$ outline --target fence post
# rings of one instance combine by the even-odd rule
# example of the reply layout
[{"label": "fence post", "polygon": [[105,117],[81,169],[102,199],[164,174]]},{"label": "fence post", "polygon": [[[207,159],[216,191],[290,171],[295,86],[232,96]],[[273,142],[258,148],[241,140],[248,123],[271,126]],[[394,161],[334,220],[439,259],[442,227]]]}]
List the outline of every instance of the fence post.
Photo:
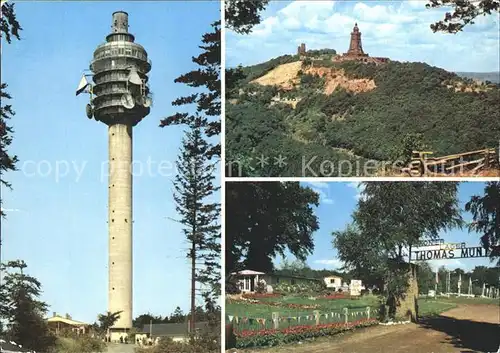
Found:
[{"label": "fence post", "polygon": [[348,317],[349,311],[348,313],[348,308],[344,308],[343,311],[344,309],[345,320],[346,325],[348,322]]},{"label": "fence post", "polygon": [[318,325],[320,324],[320,311],[316,310],[314,311],[313,311],[315,318],[315,324]]},{"label": "fence post", "polygon": [[488,169],[489,167],[489,162],[490,158],[489,154],[490,150],[488,149],[486,150],[485,163],[485,169]]},{"label": "fence post", "polygon": [[275,329],[279,329],[279,312],[273,312],[272,314],[273,328]]},{"label": "fence post", "polygon": [[367,312],[367,318],[369,321],[370,317],[370,307],[369,306],[366,308]]}]

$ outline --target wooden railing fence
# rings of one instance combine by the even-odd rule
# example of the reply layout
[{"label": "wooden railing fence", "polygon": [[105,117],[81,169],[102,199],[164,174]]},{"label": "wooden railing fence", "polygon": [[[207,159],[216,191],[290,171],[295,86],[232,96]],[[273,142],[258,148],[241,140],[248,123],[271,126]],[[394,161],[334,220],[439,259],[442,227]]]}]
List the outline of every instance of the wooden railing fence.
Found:
[{"label": "wooden railing fence", "polygon": [[448,175],[468,173],[475,174],[488,169],[499,168],[499,152],[494,148],[485,149],[439,157],[430,157],[434,152],[424,151],[413,151],[412,159],[408,167],[402,170],[412,176],[444,175]]}]

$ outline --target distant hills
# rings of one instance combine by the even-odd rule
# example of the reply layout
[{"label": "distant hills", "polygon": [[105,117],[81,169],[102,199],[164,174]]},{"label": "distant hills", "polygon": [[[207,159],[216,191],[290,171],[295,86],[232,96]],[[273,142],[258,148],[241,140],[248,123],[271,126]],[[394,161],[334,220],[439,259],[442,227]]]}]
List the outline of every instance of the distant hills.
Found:
[{"label": "distant hills", "polygon": [[484,81],[489,81],[493,83],[500,83],[500,72],[456,72],[456,74],[462,77],[467,78],[480,80],[486,82]]},{"label": "distant hills", "polygon": [[[242,68],[243,78],[229,86],[226,91],[226,159],[230,165],[235,162],[239,168],[238,175],[249,176],[345,176],[366,175],[366,171],[351,171],[338,162],[347,161],[363,166],[369,164],[380,166],[380,162],[408,158],[409,150],[423,148],[432,151],[438,156],[497,146],[500,133],[498,114],[500,110],[500,85],[485,82],[494,80],[496,73],[454,73],[422,63],[391,62],[379,66],[351,61],[338,63],[331,60],[335,50],[307,52],[307,56],[285,55],[257,65]],[[326,162],[334,162],[333,170],[322,168]],[[304,169],[304,162],[312,161],[310,169]],[[286,163],[270,163],[278,158]]]}]

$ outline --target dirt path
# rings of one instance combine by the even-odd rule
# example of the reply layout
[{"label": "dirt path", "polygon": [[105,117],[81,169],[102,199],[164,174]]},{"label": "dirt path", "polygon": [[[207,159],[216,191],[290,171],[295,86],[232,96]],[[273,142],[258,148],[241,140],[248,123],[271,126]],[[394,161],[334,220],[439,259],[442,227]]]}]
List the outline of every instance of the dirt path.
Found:
[{"label": "dirt path", "polygon": [[500,307],[493,305],[463,305],[444,313],[438,317],[426,320],[419,324],[414,324],[391,326],[379,326],[356,331],[344,335],[321,339],[313,342],[283,346],[278,348],[242,351],[237,352],[284,353],[328,353],[332,352],[345,353],[432,353],[497,352],[500,345]]}]

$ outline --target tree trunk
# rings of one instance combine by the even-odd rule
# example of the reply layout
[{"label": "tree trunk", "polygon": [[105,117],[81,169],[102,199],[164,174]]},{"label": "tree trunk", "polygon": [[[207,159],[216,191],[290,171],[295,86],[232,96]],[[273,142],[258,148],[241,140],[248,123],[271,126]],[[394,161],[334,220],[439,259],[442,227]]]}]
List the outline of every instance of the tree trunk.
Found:
[{"label": "tree trunk", "polygon": [[195,316],[196,318],[195,311],[195,301],[196,291],[195,286],[196,282],[195,278],[196,272],[196,267],[195,269],[196,263],[196,258],[195,241],[192,242],[191,257],[191,308],[190,331],[191,334],[194,334],[195,328]]},{"label": "tree trunk", "polygon": [[398,302],[396,306],[396,311],[395,316],[398,318],[410,319],[413,323],[418,321],[418,293],[417,270],[416,265],[412,264],[407,264],[409,273],[408,284],[408,288],[406,294],[403,298],[399,298]]}]

